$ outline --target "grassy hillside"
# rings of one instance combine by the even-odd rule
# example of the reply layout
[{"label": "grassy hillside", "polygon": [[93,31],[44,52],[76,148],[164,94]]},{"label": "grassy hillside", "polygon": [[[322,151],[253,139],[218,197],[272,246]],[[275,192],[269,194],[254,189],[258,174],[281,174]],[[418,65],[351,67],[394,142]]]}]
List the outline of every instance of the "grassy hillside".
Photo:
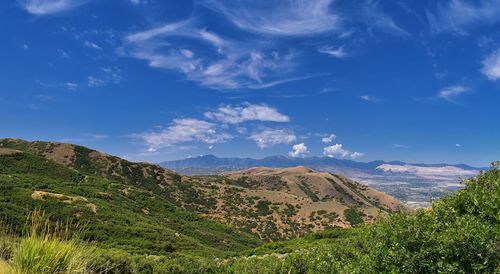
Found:
[{"label": "grassy hillside", "polygon": [[[153,164],[145,163],[133,163],[120,158],[80,146],[62,143],[36,141],[28,142],[17,139],[0,139],[0,147],[22,151],[33,156],[39,156],[93,178],[111,181],[145,191],[149,191],[154,195],[188,211],[204,217],[251,233],[266,241],[289,239],[303,236],[309,233],[335,227],[348,227],[354,225],[373,222],[377,216],[404,210],[404,206],[398,201],[386,194],[382,193],[341,176],[325,173],[318,173],[305,168],[273,169],[265,169],[263,173],[253,174],[257,169],[232,173],[222,176],[182,176]],[[150,211],[145,204],[139,213]],[[55,194],[74,195],[61,190]],[[54,197],[53,194],[37,193],[46,197]]]},{"label": "grassy hillside", "polygon": [[258,235],[264,239],[289,239],[306,235],[312,232],[338,227],[349,227],[363,223],[371,223],[379,216],[407,209],[404,205],[392,197],[339,175],[317,172],[305,167],[298,166],[291,168],[254,168],[246,170],[226,173],[218,176],[210,176],[194,177],[189,180],[195,183],[203,181],[213,181],[214,192],[206,191],[206,196],[213,197],[217,202],[216,206],[208,210],[204,214],[215,220],[247,230]]},{"label": "grassy hillside", "polygon": [[97,176],[82,173],[30,152],[0,148],[0,220],[4,220],[18,233],[23,233],[27,215],[34,209],[44,210],[54,219],[63,219],[69,216],[73,221],[85,223],[87,227],[83,239],[97,242],[100,247],[115,248],[134,253],[163,254],[181,251],[203,254],[221,254],[234,252],[255,246],[261,243],[256,237],[208,220],[172,204],[165,197],[136,184],[105,179]]},{"label": "grassy hillside", "polygon": [[[52,270],[67,269],[74,266],[85,266],[83,273],[151,273],[500,273],[500,171],[496,164],[490,171],[484,172],[476,178],[466,181],[465,188],[434,203],[430,209],[409,213],[396,214],[379,220],[374,224],[345,229],[339,228],[309,235],[303,238],[285,242],[275,242],[242,252],[239,256],[222,259],[210,259],[180,255],[149,256],[145,255],[132,255],[121,252],[99,249],[95,249],[92,244],[75,242],[71,239],[64,240],[29,236],[14,241],[5,234],[0,234],[0,242],[9,242],[0,246],[0,270],[28,270],[39,266],[39,260],[23,260],[25,254],[34,250],[42,252]],[[62,261],[55,250],[61,245],[70,246],[77,244],[79,249],[69,249],[68,260]],[[16,241],[20,244],[10,244]]]}]

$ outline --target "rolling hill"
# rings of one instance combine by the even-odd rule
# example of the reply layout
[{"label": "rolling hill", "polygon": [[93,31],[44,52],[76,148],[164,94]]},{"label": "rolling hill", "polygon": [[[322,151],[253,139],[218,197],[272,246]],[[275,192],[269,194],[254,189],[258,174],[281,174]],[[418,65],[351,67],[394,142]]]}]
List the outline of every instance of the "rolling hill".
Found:
[{"label": "rolling hill", "polygon": [[262,244],[257,237],[209,220],[178,206],[171,201],[166,189],[180,176],[157,166],[146,164],[136,164],[82,147],[58,143],[36,142],[32,143],[14,139],[2,139],[0,143],[0,187],[2,191],[0,198],[0,220],[6,222],[18,233],[23,233],[26,218],[32,210],[39,209],[45,211],[54,219],[69,219],[86,226],[84,239],[95,241],[103,248],[116,248],[134,253],[162,254],[176,252],[185,252],[209,255],[232,253]]},{"label": "rolling hill", "polygon": [[[27,211],[20,206],[28,202],[29,208],[41,207],[57,212],[62,216],[67,215],[95,221],[97,235],[109,224],[108,230],[125,234],[135,229],[117,226],[104,220],[113,220],[112,212],[121,207],[128,210],[117,223],[127,222],[126,215],[137,216],[137,230],[143,218],[152,222],[150,231],[143,231],[161,239],[158,226],[170,230],[169,235],[184,234],[197,240],[204,239],[198,244],[228,245],[227,249],[236,250],[257,244],[260,240],[240,231],[252,234],[263,240],[289,239],[332,227],[347,227],[364,222],[371,223],[378,215],[407,209],[401,203],[389,196],[341,176],[328,173],[319,173],[304,167],[277,169],[260,168],[211,176],[183,176],[154,164],[144,163],[134,163],[103,153],[80,146],[50,142],[28,142],[16,139],[2,139],[0,145],[5,152],[2,158],[5,176],[11,176],[15,173],[17,177],[4,177],[10,186],[9,190],[23,194],[11,196],[19,199],[4,201],[8,207],[16,208],[16,213],[4,213],[7,217],[20,216]],[[220,231],[197,231],[195,221],[207,224],[203,227]],[[184,249],[182,243],[164,249]],[[91,236],[104,241],[110,236]],[[35,176],[36,180],[31,181],[23,176]],[[9,156],[7,151],[17,151]],[[40,168],[49,164],[52,168]],[[164,241],[170,242],[173,236]],[[184,213],[188,215],[176,218]]]},{"label": "rolling hill", "polygon": [[261,167],[284,168],[302,165],[318,171],[339,174],[350,178],[393,196],[402,201],[415,207],[428,207],[432,199],[438,198],[461,187],[457,182],[459,177],[466,178],[477,175],[482,170],[487,168],[477,168],[462,164],[415,164],[398,161],[387,162],[383,161],[360,162],[349,160],[326,157],[307,157],[301,158],[281,156],[270,156],[262,159],[242,158],[220,158],[213,155],[204,155],[187,159],[162,162],[160,165],[186,175],[196,175],[219,174],[226,172],[242,170],[254,167]]}]

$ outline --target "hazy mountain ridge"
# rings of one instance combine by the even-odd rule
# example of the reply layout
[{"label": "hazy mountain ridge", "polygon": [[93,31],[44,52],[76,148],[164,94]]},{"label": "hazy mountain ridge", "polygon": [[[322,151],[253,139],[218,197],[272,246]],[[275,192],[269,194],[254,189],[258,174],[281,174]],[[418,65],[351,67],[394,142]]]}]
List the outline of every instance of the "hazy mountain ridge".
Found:
[{"label": "hazy mountain ridge", "polygon": [[177,171],[188,168],[214,168],[225,167],[237,169],[243,169],[260,166],[273,167],[286,167],[302,165],[307,166],[334,165],[337,167],[347,167],[363,169],[374,169],[379,166],[384,164],[397,165],[408,165],[426,167],[438,167],[451,166],[467,170],[484,170],[488,168],[480,168],[462,164],[447,164],[443,163],[437,164],[411,163],[407,163],[400,161],[390,161],[388,162],[380,160],[364,162],[326,157],[309,157],[299,158],[283,156],[271,156],[260,159],[246,158],[240,158],[234,157],[232,158],[218,157],[214,155],[203,155],[179,160],[165,161],[160,163],[161,166],[172,169]]},{"label": "hazy mountain ridge", "polygon": [[196,175],[215,174],[231,171],[236,171],[259,166],[270,167],[279,167],[283,168],[303,165],[318,171],[340,174],[369,185],[379,190],[387,193],[403,201],[418,207],[429,205],[432,198],[438,198],[450,191],[454,191],[461,186],[457,182],[460,177],[469,177],[477,175],[479,171],[487,169],[461,164],[439,164],[407,163],[400,161],[392,161],[388,162],[379,160],[368,162],[363,162],[325,157],[313,157],[297,158],[282,156],[272,156],[261,159],[243,158],[219,158],[213,155],[205,155],[181,160],[161,162],[161,166],[172,169],[182,174]]}]

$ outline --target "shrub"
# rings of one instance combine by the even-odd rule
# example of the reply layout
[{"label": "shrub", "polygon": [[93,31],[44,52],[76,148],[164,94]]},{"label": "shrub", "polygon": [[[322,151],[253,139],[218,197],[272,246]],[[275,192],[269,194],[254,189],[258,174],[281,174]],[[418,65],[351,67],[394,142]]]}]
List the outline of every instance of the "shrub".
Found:
[{"label": "shrub", "polygon": [[92,258],[92,247],[82,245],[77,238],[81,230],[72,226],[70,223],[57,222],[55,225],[42,213],[35,211],[31,217],[31,225],[26,237],[22,238],[13,250],[10,266],[16,273],[36,273],[40,274],[59,273],[90,273]]}]

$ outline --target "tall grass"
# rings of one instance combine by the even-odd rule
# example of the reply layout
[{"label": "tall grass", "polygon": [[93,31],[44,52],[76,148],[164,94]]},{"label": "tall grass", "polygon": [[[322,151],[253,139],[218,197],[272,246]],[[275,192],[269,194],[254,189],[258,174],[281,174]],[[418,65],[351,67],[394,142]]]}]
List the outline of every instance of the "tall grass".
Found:
[{"label": "tall grass", "polygon": [[11,254],[3,257],[8,262],[0,262],[0,272],[22,274],[35,273],[39,274],[76,273],[91,273],[91,268],[93,257],[93,251],[91,247],[82,244],[79,240],[82,230],[81,228],[69,222],[52,222],[43,212],[35,211],[30,215],[28,229],[25,237],[21,238],[14,246]]}]

